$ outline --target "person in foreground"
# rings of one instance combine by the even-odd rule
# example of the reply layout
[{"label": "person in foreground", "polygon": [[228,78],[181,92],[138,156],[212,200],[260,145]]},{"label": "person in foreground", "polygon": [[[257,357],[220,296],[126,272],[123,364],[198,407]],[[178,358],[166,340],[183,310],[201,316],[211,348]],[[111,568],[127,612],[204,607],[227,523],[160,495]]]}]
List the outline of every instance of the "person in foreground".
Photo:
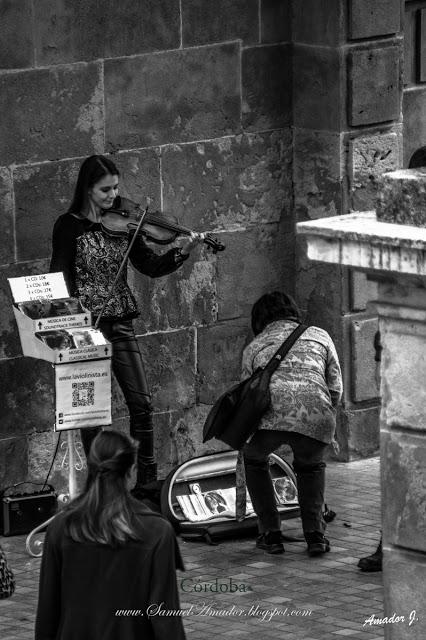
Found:
[{"label": "person in foreground", "polygon": [[[280,553],[284,551],[280,526],[280,517],[276,504],[268,462],[268,455],[284,443],[292,447],[303,531],[309,556],[319,555],[330,550],[329,540],[324,536],[325,524],[323,514],[325,479],[325,469],[324,454],[327,447],[334,439],[336,420],[336,408],[342,396],[342,378],[338,357],[332,340],[325,330],[311,325],[295,343],[272,377],[270,383],[271,407],[263,417],[259,429],[243,448],[243,454],[247,486],[258,521],[259,535],[256,546],[270,553]],[[295,302],[289,295],[278,291],[263,295],[253,306],[251,317],[254,340],[244,349],[242,363],[242,379],[249,377],[258,367],[263,367],[300,322],[300,314]]]},{"label": "person in foreground", "polygon": [[88,458],[88,476],[83,493],[65,506],[48,527],[43,549],[35,630],[35,640],[152,640],[185,640],[185,635],[181,618],[175,568],[184,568],[173,529],[168,521],[131,496],[128,489],[135,464],[136,446],[126,435],[116,431],[104,430],[93,441]]},{"label": "person in foreground", "polygon": [[[58,217],[53,228],[50,272],[63,272],[71,296],[79,298],[84,308],[90,310],[94,321],[98,321],[98,328],[112,345],[112,369],[124,395],[130,416],[130,434],[139,443],[137,461],[136,497],[144,498],[143,486],[157,480],[157,467],[155,462],[151,396],[145,373],[145,367],[132,322],[139,314],[136,300],[127,282],[127,266],[120,272],[121,265],[127,251],[132,235],[109,235],[102,226],[103,215],[118,202],[119,170],[109,157],[100,155],[93,155],[84,160],[79,170],[73,198],[67,212]],[[192,233],[181,247],[174,247],[162,254],[155,253],[144,241],[142,234],[138,234],[129,255],[130,262],[137,271],[152,278],[158,278],[169,274],[181,267],[195,246],[203,241],[203,234]],[[98,432],[96,428],[87,428],[80,431],[84,449],[87,457],[91,442]],[[113,290],[112,286],[119,272],[119,277]]]}]

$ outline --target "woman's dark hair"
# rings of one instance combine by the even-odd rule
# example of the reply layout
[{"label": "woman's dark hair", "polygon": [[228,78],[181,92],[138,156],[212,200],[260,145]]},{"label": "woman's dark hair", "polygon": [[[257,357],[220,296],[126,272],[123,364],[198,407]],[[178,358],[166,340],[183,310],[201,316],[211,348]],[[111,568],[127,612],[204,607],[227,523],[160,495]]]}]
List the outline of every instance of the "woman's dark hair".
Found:
[{"label": "woman's dark hair", "polygon": [[89,190],[100,180],[106,175],[119,176],[119,171],[113,162],[108,158],[102,155],[92,155],[84,160],[80,168],[72,201],[68,209],[68,213],[72,213],[80,215],[85,212],[87,208],[88,194]]},{"label": "woman's dark hair", "polygon": [[252,306],[251,319],[252,329],[255,336],[262,332],[268,324],[277,320],[294,320],[300,322],[300,312],[294,299],[286,293],[276,291],[264,295]]},{"label": "woman's dark hair", "polygon": [[134,509],[136,502],[129,492],[127,486],[129,474],[136,457],[136,445],[125,435],[116,431],[106,430],[100,432],[92,442],[88,459],[88,475],[83,493],[67,505],[64,510],[66,519],[66,531],[75,542],[94,542],[115,546],[123,544],[129,539],[135,539],[140,538],[135,528],[134,517]]}]

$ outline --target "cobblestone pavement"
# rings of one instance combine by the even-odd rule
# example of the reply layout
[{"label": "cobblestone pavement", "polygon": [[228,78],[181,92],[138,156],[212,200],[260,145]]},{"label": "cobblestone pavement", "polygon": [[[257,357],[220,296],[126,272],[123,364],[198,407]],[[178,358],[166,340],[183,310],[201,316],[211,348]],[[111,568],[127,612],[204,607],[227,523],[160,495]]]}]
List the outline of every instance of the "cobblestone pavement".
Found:
[{"label": "cobblestone pavement", "polygon": [[[182,609],[186,610],[184,622],[188,640],[203,640],[213,635],[270,640],[281,638],[288,640],[322,640],[366,638],[370,640],[382,640],[384,636],[383,626],[363,624],[369,616],[383,617],[382,573],[361,573],[356,565],[359,558],[374,551],[380,536],[379,459],[371,459],[347,463],[329,463],[327,470],[327,504],[338,514],[326,531],[332,546],[331,552],[316,558],[308,558],[304,542],[285,542],[286,554],[273,556],[255,548],[253,537],[222,542],[216,547],[200,542],[180,542],[187,572],[178,574]],[[37,597],[37,587],[40,559],[30,557],[25,550],[25,536],[0,539],[17,578],[17,591],[11,599],[0,601],[0,636],[2,640],[29,640],[33,638],[33,628]],[[293,519],[283,524],[284,534],[301,536],[300,519]],[[217,579],[219,585],[226,585],[229,590],[217,593],[208,589]],[[229,593],[230,578],[239,587],[237,592]],[[208,591],[197,592],[189,590],[195,585]]]}]

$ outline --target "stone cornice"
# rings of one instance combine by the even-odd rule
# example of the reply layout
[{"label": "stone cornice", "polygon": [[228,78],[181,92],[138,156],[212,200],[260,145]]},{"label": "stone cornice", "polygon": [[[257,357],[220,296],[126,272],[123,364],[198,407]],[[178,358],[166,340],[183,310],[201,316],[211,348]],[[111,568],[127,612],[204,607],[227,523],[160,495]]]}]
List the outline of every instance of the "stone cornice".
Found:
[{"label": "stone cornice", "polygon": [[374,210],[365,212],[357,212],[345,215],[319,219],[307,222],[301,222],[296,225],[296,232],[307,239],[307,255],[312,260],[349,266],[368,271],[395,272],[426,277],[426,229],[407,225],[396,224],[378,221]]}]

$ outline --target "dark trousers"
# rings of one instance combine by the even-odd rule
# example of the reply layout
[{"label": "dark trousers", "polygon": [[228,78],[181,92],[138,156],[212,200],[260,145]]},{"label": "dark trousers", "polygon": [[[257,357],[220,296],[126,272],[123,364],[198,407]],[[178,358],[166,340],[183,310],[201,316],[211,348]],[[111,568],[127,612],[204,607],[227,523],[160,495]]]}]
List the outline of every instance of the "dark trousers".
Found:
[{"label": "dark trousers", "polygon": [[[137,484],[144,484],[156,479],[156,467],[154,457],[154,447],[151,399],[139,346],[135,336],[132,320],[112,322],[104,320],[99,323],[99,329],[112,345],[112,370],[123,393],[130,414],[130,435],[139,443],[137,458]],[[81,436],[85,452],[87,456],[92,441],[97,433],[97,429],[81,429]]]},{"label": "dark trousers", "polygon": [[258,521],[259,532],[280,530],[280,518],[276,503],[271,476],[269,472],[268,456],[280,446],[287,443],[292,449],[294,457],[293,467],[296,475],[299,502],[301,514],[302,525],[304,533],[316,531],[322,533],[326,530],[323,515],[325,480],[325,468],[324,455],[327,444],[301,434],[286,431],[258,430],[249,443],[245,445],[243,451],[247,486]]}]

